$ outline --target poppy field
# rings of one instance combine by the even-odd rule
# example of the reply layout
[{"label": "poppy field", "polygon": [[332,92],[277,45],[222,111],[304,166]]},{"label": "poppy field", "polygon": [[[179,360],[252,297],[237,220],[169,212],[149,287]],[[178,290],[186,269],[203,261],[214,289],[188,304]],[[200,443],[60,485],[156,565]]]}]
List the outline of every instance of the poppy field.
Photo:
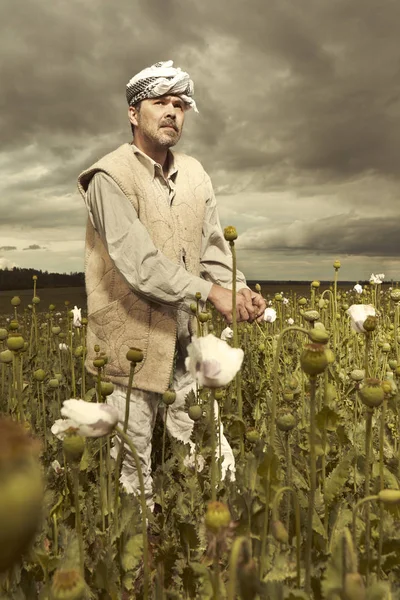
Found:
[{"label": "poppy field", "polygon": [[[106,402],[114,387],[103,374],[107,358],[100,347],[96,348],[96,378],[85,372],[87,318],[83,311],[66,303],[42,306],[34,281],[29,305],[13,296],[8,313],[0,317],[0,598],[6,600],[124,600],[132,598],[151,600],[262,600],[300,600],[304,599],[347,600],[400,598],[400,286],[382,289],[383,274],[371,276],[370,283],[342,288],[337,284],[340,262],[335,260],[329,287],[313,280],[304,296],[292,291],[270,295],[262,322],[226,324],[208,305],[192,305],[197,334],[189,350],[188,368],[198,380],[197,392],[186,396],[187,412],[194,423],[193,450],[165,434],[165,419],[157,419],[152,453],[155,511],[147,510],[139,468],[140,492],[137,497],[126,492],[118,480],[125,451],[130,451],[140,468],[134,444],[126,434],[126,424]],[[221,450],[219,419],[235,455],[235,468],[225,472]],[[144,358],[140,347],[128,350],[133,386],[136,366]],[[166,415],[175,398],[171,389],[159,398]],[[116,436],[125,442],[112,452]]]}]

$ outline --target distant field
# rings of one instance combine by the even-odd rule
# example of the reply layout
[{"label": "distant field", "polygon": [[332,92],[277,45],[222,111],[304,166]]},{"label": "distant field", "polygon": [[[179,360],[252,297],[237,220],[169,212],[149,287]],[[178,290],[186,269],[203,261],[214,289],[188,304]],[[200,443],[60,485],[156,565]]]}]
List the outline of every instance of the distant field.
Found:
[{"label": "distant field", "polygon": [[[38,307],[38,311],[43,312],[47,312],[49,304],[54,304],[57,311],[65,309],[65,301],[68,300],[71,308],[76,305],[86,311],[86,295],[84,287],[71,287],[69,288],[51,288],[37,289],[37,295],[42,299]],[[305,295],[309,296],[311,286],[303,283],[296,284],[295,282],[287,283],[274,282],[272,283],[261,283],[262,292],[265,297],[269,297],[278,292],[288,293],[291,292],[301,295]],[[11,300],[13,296],[19,296],[21,300],[21,309],[31,303],[33,290],[13,290],[9,291],[0,292],[0,315],[5,315],[12,314]],[[354,284],[348,283],[338,285],[343,289],[346,290],[351,290]],[[320,292],[324,289],[329,288],[329,284],[321,284]],[[254,288],[254,283],[250,282],[251,287]]]},{"label": "distant field", "polygon": [[[37,289],[37,295],[41,301],[38,307],[38,311],[43,312],[47,312],[49,304],[54,304],[57,311],[65,310],[65,301],[68,300],[70,304],[68,305],[72,308],[76,305],[86,310],[86,295],[84,287],[72,287],[68,288],[53,288]],[[24,308],[32,302],[33,290],[13,290],[0,292],[0,315],[12,314],[12,309],[11,302],[12,297],[17,296],[21,299],[21,303],[19,310]]]}]

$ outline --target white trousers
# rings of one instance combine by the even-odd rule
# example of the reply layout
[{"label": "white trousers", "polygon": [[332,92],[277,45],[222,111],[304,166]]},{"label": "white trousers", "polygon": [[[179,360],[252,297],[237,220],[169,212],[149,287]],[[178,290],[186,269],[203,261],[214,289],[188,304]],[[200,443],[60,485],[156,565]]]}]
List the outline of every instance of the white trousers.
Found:
[{"label": "white trousers", "polygon": [[[152,510],[154,506],[151,465],[152,437],[158,409],[163,410],[160,394],[133,389],[130,396],[130,412],[127,433],[134,444],[140,460],[143,475],[147,506]],[[189,446],[189,459],[184,463],[189,465],[195,449],[195,445],[191,439],[193,424],[185,409],[185,398],[190,391],[195,389],[195,382],[189,372],[178,368],[174,375],[173,389],[176,393],[176,400],[168,409],[166,424],[168,433],[176,439]],[[128,446],[125,444],[125,457],[122,467],[120,482],[128,493],[139,494],[139,482],[134,460]],[[222,461],[221,474],[223,480],[229,469],[231,480],[235,478],[235,461],[232,450],[223,432],[222,423],[220,428]],[[114,391],[107,399],[108,403],[116,407],[119,413],[119,420],[122,428],[125,416],[127,389],[116,385]],[[116,458],[120,442],[116,435],[112,455]],[[218,406],[215,401],[215,410],[216,420],[218,420]],[[205,465],[198,460],[198,471]]]}]

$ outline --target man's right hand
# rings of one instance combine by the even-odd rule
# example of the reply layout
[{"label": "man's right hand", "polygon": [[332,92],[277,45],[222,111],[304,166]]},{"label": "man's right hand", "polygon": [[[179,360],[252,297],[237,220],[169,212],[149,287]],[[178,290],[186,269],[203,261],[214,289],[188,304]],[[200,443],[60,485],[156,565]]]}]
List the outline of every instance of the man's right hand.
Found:
[{"label": "man's right hand", "polygon": [[[233,306],[232,299],[232,291],[221,286],[213,284],[207,299],[209,301],[213,304],[219,313],[223,315],[228,324],[232,324],[233,317],[232,310]],[[242,294],[236,294],[236,310],[237,322],[246,321],[253,321],[256,314],[256,308],[252,303],[251,299]]]}]

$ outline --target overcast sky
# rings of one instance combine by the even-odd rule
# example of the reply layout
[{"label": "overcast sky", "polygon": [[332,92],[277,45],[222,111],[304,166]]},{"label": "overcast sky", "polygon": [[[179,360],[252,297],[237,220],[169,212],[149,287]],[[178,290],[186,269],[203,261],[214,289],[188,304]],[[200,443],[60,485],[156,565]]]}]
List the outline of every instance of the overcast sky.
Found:
[{"label": "overcast sky", "polygon": [[335,258],[343,262],[339,278],[349,280],[369,279],[371,272],[384,272],[387,279],[400,280],[400,205],[399,201],[400,113],[400,0],[112,0],[2,0],[0,4],[0,266],[34,267],[57,272],[82,271],[86,215],[83,201],[76,190],[77,175],[108,151],[131,139],[124,85],[138,71],[158,61],[170,59],[193,77],[199,114],[189,111],[178,149],[198,158],[211,176],[217,196],[222,226],[235,225],[238,230],[238,263],[249,279],[332,279]]}]

